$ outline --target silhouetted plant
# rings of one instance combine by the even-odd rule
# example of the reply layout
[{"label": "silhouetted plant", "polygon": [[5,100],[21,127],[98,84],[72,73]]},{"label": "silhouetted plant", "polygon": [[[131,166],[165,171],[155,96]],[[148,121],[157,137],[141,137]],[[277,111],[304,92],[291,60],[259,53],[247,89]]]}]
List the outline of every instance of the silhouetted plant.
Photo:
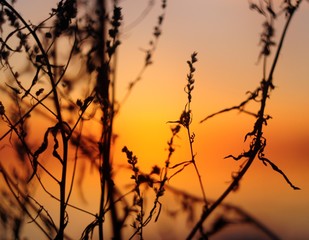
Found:
[{"label": "silhouetted plant", "polygon": [[[171,136],[167,143],[168,151],[164,166],[154,165],[149,173],[145,173],[137,166],[140,161],[127,146],[123,147],[128,163],[126,168],[132,172],[128,191],[124,192],[115,182],[115,166],[112,156],[115,136],[114,129],[114,119],[124,102],[141,79],[145,71],[153,62],[153,58],[161,33],[167,5],[167,0],[161,0],[161,8],[149,44],[145,50],[144,62],[136,78],[130,82],[125,96],[120,103],[116,97],[116,73],[117,52],[122,40],[122,28],[123,13],[116,0],[111,2],[111,9],[107,7],[107,1],[60,0],[46,19],[36,25],[24,19],[14,6],[15,1],[2,0],[0,12],[0,62],[5,78],[5,84],[1,88],[0,110],[1,122],[6,125],[0,137],[1,144],[0,150],[12,149],[16,156],[9,156],[6,162],[0,161],[0,171],[2,178],[0,209],[0,222],[7,231],[5,235],[15,239],[23,239],[22,228],[26,222],[35,225],[47,239],[71,239],[66,229],[71,220],[67,208],[73,208],[91,217],[92,221],[85,227],[81,235],[81,239],[93,239],[94,229],[98,228],[98,239],[103,240],[107,232],[106,223],[110,216],[111,234],[114,239],[122,239],[124,231],[128,232],[131,238],[145,239],[144,230],[151,221],[158,221],[162,210],[162,200],[167,191],[178,197],[181,211],[186,213],[191,224],[196,221],[196,216],[201,215],[186,239],[192,239],[199,232],[201,238],[206,239],[230,224],[252,224],[273,239],[279,239],[275,234],[249,214],[236,206],[222,202],[230,193],[239,187],[240,181],[256,158],[283,176],[287,183],[294,189],[298,189],[278,166],[265,156],[266,139],[263,134],[263,129],[270,117],[266,112],[266,104],[272,90],[274,90],[273,76],[290,21],[302,1],[283,1],[281,11],[277,12],[274,8],[271,0],[250,3],[250,8],[262,15],[265,19],[260,40],[261,50],[258,60],[263,62],[263,77],[257,88],[240,104],[224,109],[206,117],[201,122],[220,114],[234,110],[256,117],[253,130],[245,136],[245,141],[250,141],[248,149],[237,156],[229,155],[225,157],[243,161],[240,170],[232,176],[232,182],[218,199],[213,200],[206,196],[194,148],[195,134],[191,128],[193,112],[191,105],[195,81],[194,77],[197,53],[193,52],[187,62],[189,69],[184,90],[187,98],[184,108],[178,120],[169,122],[171,126]],[[80,183],[86,174],[82,166],[78,167],[76,162],[87,159],[100,176],[99,202],[98,211],[93,213],[71,203],[71,195],[74,188],[82,188]],[[193,196],[182,189],[177,189],[168,183],[174,177],[183,173],[189,165],[194,167],[202,197]],[[189,160],[183,161],[174,160],[175,140],[184,128],[190,152]],[[54,219],[47,206],[34,197],[36,189],[42,189],[58,206],[58,220]],[[42,114],[46,128],[41,134],[41,142],[35,141],[30,124],[38,122],[37,116]],[[287,19],[278,46],[273,39],[275,31],[274,22],[282,13]],[[43,176],[58,186],[58,194],[48,188]],[[256,113],[245,109],[250,102],[256,102],[260,107]],[[205,228],[205,223],[213,211],[223,209]],[[15,66],[16,56],[27,59],[25,66]],[[87,125],[100,126],[100,130],[93,134],[87,132]],[[267,72],[268,61],[275,46],[277,47],[270,70]],[[73,91],[76,85],[85,87],[85,91],[80,91],[77,98]],[[78,69],[76,76],[71,76],[70,71],[71,65]],[[51,160],[57,168],[57,172],[47,164]],[[198,212],[195,208],[199,203],[202,207],[202,213]],[[76,174],[78,170],[80,174],[76,184]],[[72,169],[68,166],[71,159],[73,164]],[[150,206],[146,206],[145,201],[152,202]],[[153,197],[147,197],[150,190]],[[155,3],[150,0],[148,7]],[[174,211],[171,216],[178,214]]]},{"label": "silhouetted plant", "polygon": [[[273,170],[281,174],[287,182],[293,189],[298,190],[299,188],[293,185],[282,170],[279,169],[273,162],[266,158],[264,152],[266,145],[266,139],[263,135],[263,129],[267,122],[271,117],[265,113],[267,100],[270,96],[270,93],[275,87],[273,83],[273,76],[287,31],[292,17],[302,1],[298,1],[294,4],[289,1],[283,1],[284,12],[286,17],[286,23],[280,38],[272,64],[267,77],[266,71],[267,61],[271,55],[271,47],[275,46],[275,43],[272,38],[274,35],[274,29],[273,25],[277,15],[272,6],[272,1],[263,1],[265,2],[260,1],[259,4],[251,3],[249,8],[256,10],[265,17],[265,21],[263,24],[263,31],[261,35],[261,41],[262,49],[259,58],[263,58],[263,76],[259,86],[254,91],[249,93],[249,97],[239,105],[222,110],[203,119],[201,123],[213,116],[236,109],[242,112],[255,116],[256,120],[251,132],[247,133],[244,140],[251,139],[249,149],[237,156],[229,155],[225,158],[231,158],[235,160],[244,160],[244,163],[239,171],[232,176],[233,180],[226,190],[223,193],[209,208],[204,210],[199,220],[186,239],[192,239],[196,232],[201,228],[203,223],[208,217],[231,192],[238,188],[240,181],[251,165],[256,158],[262,161],[264,165],[269,164]],[[247,103],[252,102],[253,101],[259,103],[259,109],[257,113],[253,113],[244,109]]]}]

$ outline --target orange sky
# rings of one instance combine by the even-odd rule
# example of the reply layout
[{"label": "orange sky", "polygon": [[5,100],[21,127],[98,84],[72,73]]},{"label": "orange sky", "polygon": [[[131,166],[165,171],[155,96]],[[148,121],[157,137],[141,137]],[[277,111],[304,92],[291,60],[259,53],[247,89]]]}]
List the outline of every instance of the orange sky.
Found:
[{"label": "orange sky", "polygon": [[[193,94],[193,119],[197,122],[191,126],[196,135],[195,150],[206,188],[206,194],[211,197],[218,196],[227,185],[232,170],[237,170],[237,164],[223,157],[230,154],[238,154],[244,150],[242,143],[244,135],[253,128],[253,119],[235,112],[219,116],[201,125],[196,124],[207,115],[223,108],[235,105],[245,99],[245,91],[254,90],[261,78],[262,66],[256,64],[260,49],[258,45],[261,31],[262,17],[248,9],[248,1],[180,1],[169,1],[166,20],[159,46],[154,58],[155,64],[148,69],[143,80],[134,90],[133,94],[124,106],[117,122],[122,133],[117,146],[121,148],[125,143],[145,162],[165,159],[164,149],[169,135],[169,126],[165,121],[177,119],[184,106],[186,96],[183,90],[187,68],[186,62],[193,51],[197,51],[199,61],[196,65],[196,82]],[[273,81],[277,87],[271,96],[267,111],[273,118],[265,129],[265,134],[268,140],[267,156],[283,170],[293,182],[301,187],[302,191],[292,191],[281,176],[259,162],[255,163],[244,179],[238,194],[232,194],[227,200],[240,205],[260,219],[266,221],[272,229],[285,239],[301,239],[309,237],[309,232],[307,226],[309,211],[308,145],[309,141],[309,100],[308,96],[309,84],[309,32],[306,25],[309,21],[309,4],[305,2],[293,20]],[[119,69],[128,69],[128,72],[119,72],[119,81],[130,81],[138,71],[138,63],[142,61],[142,54],[135,50],[144,46],[151,32],[151,25],[156,15],[155,11],[142,23],[124,36],[128,37],[120,49]],[[197,177],[188,175],[192,171],[188,169],[188,174],[174,178],[170,183],[182,186],[187,185],[187,189],[200,194]],[[178,142],[181,146],[179,160],[174,158],[175,162],[188,159],[189,155],[185,133]],[[123,5],[133,10],[139,8],[130,1],[125,1]],[[128,22],[133,18],[124,16]],[[276,36],[281,35],[279,27]],[[140,139],[146,144],[140,146]]]},{"label": "orange sky", "polygon": [[[119,136],[115,151],[115,161],[125,163],[125,156],[120,151],[125,144],[138,156],[141,167],[147,171],[154,164],[163,164],[167,156],[166,143],[170,136],[169,126],[166,122],[170,120],[177,120],[186,102],[186,95],[183,90],[186,83],[186,76],[188,69],[186,62],[193,51],[198,51],[198,57],[195,88],[193,92],[193,120],[192,129],[196,135],[194,148],[197,155],[197,163],[201,171],[206,190],[206,195],[214,199],[223,191],[230,179],[230,172],[238,169],[238,164],[230,159],[222,159],[227,155],[232,154],[236,155],[242,152],[246,146],[243,142],[244,135],[253,128],[253,118],[234,112],[219,116],[203,124],[197,123],[206,116],[223,108],[232,106],[244,100],[246,91],[255,89],[261,79],[262,65],[256,64],[260,49],[258,45],[261,31],[262,17],[248,9],[248,2],[241,0],[233,1],[227,0],[215,1],[195,0],[191,1],[181,0],[170,0],[168,4],[167,13],[163,28],[163,33],[154,56],[154,64],[148,68],[141,81],[134,89],[132,94],[123,106],[116,120],[115,131]],[[309,238],[308,222],[309,210],[309,179],[308,175],[309,165],[308,157],[309,129],[309,100],[308,96],[309,84],[309,31],[307,25],[309,21],[309,4],[304,2],[300,10],[296,13],[289,31],[274,79],[276,87],[267,106],[267,111],[273,118],[265,129],[268,145],[266,150],[267,156],[283,170],[296,185],[300,187],[302,191],[292,191],[280,175],[256,161],[245,177],[238,192],[228,197],[226,201],[238,204],[262,221],[266,222],[270,227],[284,239],[298,239]],[[159,4],[156,3],[153,10],[139,25],[123,33],[123,39],[120,47],[117,78],[118,84],[117,97],[122,100],[129,82],[135,78],[143,64],[144,55],[140,48],[146,48],[158,16]],[[197,178],[190,167],[183,173],[173,179],[170,183],[184,188],[188,191],[200,195]],[[125,28],[142,11],[148,2],[144,0],[122,1]],[[186,160],[190,157],[186,137],[183,131],[177,142],[179,146],[172,161],[176,163]],[[25,15],[31,17],[32,8],[24,5]],[[94,193],[86,187],[90,197]],[[88,184],[92,182],[94,177],[89,177]],[[276,36],[280,36],[280,24]],[[33,1],[37,6],[42,1]]]}]

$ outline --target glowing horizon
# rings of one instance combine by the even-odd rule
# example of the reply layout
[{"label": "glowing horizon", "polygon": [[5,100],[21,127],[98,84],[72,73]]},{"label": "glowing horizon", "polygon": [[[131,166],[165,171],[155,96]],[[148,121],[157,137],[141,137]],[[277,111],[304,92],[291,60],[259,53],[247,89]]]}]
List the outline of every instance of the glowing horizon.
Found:
[{"label": "glowing horizon", "polygon": [[[115,133],[118,137],[114,147],[113,159],[115,163],[115,174],[120,177],[117,181],[126,183],[133,180],[126,178],[131,174],[116,168],[127,163],[125,155],[121,150],[126,145],[138,157],[139,167],[148,173],[153,165],[163,166],[168,154],[167,142],[171,136],[170,122],[178,119],[186,103],[186,94],[184,90],[188,68],[186,61],[194,51],[198,52],[195,76],[195,87],[192,94],[193,121],[191,129],[196,135],[194,145],[197,164],[200,169],[207,197],[216,198],[224,191],[231,179],[231,172],[238,170],[241,162],[223,158],[231,153],[236,156],[247,149],[248,142],[243,143],[245,135],[253,129],[255,119],[247,114],[234,111],[217,116],[202,124],[198,123],[208,115],[225,108],[235,106],[247,98],[246,92],[254,90],[262,78],[262,62],[257,62],[260,51],[259,39],[262,28],[263,18],[249,9],[247,1],[207,1],[199,0],[191,1],[168,1],[166,17],[163,27],[163,32],[153,58],[154,63],[148,67],[142,77],[120,109],[119,115],[115,118]],[[264,129],[267,140],[266,155],[286,173],[290,180],[303,190],[294,192],[286,183],[283,177],[257,159],[242,181],[239,190],[228,197],[226,201],[239,205],[262,221],[283,238],[294,238],[309,237],[307,225],[309,193],[308,163],[309,150],[307,146],[309,142],[309,100],[308,96],[309,84],[309,32],[306,25],[309,21],[309,4],[304,2],[295,16],[288,32],[274,77],[275,88],[267,104],[267,113],[272,117]],[[138,25],[126,30],[145,6],[145,1],[124,1],[120,3],[124,14],[123,38],[117,61],[117,100],[121,101],[126,94],[129,83],[136,78],[144,62],[144,53],[141,49],[147,46],[157,19],[159,3],[155,4],[153,9]],[[189,166],[177,176],[170,180],[170,185],[182,188],[192,194],[202,196],[193,166]],[[94,205],[99,177],[91,172],[85,178],[83,184],[85,196],[89,202],[86,208],[96,211]],[[187,135],[182,130],[175,142],[176,150],[171,163],[176,164],[190,159]],[[32,8],[20,2],[21,9],[25,9],[25,16],[31,15]],[[99,125],[86,126],[86,130],[95,134]],[[282,27],[282,19],[276,32],[276,42],[280,35]],[[246,110],[256,110],[256,106],[250,104]],[[78,192],[74,192],[73,202],[79,197]],[[43,131],[38,131],[38,142],[42,137]],[[89,164],[84,167],[90,172]]]}]

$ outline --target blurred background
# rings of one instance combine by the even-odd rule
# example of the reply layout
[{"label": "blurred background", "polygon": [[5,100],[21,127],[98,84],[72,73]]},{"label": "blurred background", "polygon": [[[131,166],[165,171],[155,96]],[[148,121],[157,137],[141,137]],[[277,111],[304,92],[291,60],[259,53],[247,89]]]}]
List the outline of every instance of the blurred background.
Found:
[{"label": "blurred background", "polygon": [[[186,62],[194,51],[198,52],[192,103],[193,119],[191,129],[195,134],[194,148],[197,164],[202,176],[207,198],[217,199],[231,181],[231,173],[237,171],[241,162],[223,158],[231,154],[237,156],[248,148],[244,140],[246,133],[252,131],[255,120],[250,116],[234,111],[220,115],[201,124],[199,122],[207,116],[222,109],[237,105],[247,98],[246,92],[255,90],[262,77],[262,63],[258,59],[261,49],[259,44],[264,18],[256,12],[249,9],[249,2],[245,0],[232,1],[228,0],[213,1],[197,0],[169,0],[167,4],[167,10],[158,47],[153,57],[153,64],[147,69],[127,100],[122,104],[119,114],[115,120],[115,132],[118,136],[114,150],[114,163],[120,167],[116,171],[117,181],[126,185],[130,181],[127,174],[121,166],[126,164],[126,159],[121,150],[125,145],[137,155],[140,169],[148,173],[154,165],[163,166],[168,154],[167,142],[171,136],[169,121],[177,121],[185,106],[187,96],[184,90],[188,68]],[[309,3],[304,2],[295,16],[289,29],[274,77],[275,90],[271,93],[266,112],[272,117],[265,128],[264,133],[267,139],[266,156],[279,167],[300,190],[295,192],[279,174],[257,159],[242,181],[238,190],[227,198],[226,202],[237,205],[265,224],[283,239],[309,239],[309,160],[309,109],[309,44]],[[144,51],[150,38],[160,10],[160,1],[132,0],[119,1],[123,13],[122,40],[117,57],[117,99],[121,102],[125,95],[129,84],[138,74],[144,63]],[[186,223],[186,218],[181,214],[172,219],[164,216],[150,227],[156,231],[155,238],[150,231],[144,239],[180,239],[187,235],[192,225]],[[83,182],[82,195],[84,199],[80,204],[90,211],[97,212],[98,177],[89,166],[84,166],[86,174]],[[55,4],[54,0],[16,2],[24,17],[34,23],[44,18]],[[182,172],[170,180],[169,185],[199,197],[202,195],[193,166],[189,166]],[[266,236],[249,227],[229,227],[212,239],[267,239]],[[176,150],[171,161],[175,164],[190,159],[190,151],[185,131],[182,131],[176,141]],[[172,204],[178,198],[168,193],[163,201],[163,211],[170,212],[177,210]],[[74,237],[80,236],[80,231],[90,221],[86,218],[81,218],[77,225],[68,226]],[[280,36],[285,18],[281,15],[276,24],[276,41]],[[73,192],[73,201],[80,201],[81,192]],[[275,6],[278,10],[282,1],[274,1]],[[247,110],[255,110],[257,106],[250,104]],[[175,229],[175,223],[179,230],[172,235],[171,230]],[[150,5],[150,10],[146,15],[142,14]],[[37,198],[46,196],[38,191]],[[29,234],[33,233],[29,227]],[[89,129],[94,132],[98,129]]]}]

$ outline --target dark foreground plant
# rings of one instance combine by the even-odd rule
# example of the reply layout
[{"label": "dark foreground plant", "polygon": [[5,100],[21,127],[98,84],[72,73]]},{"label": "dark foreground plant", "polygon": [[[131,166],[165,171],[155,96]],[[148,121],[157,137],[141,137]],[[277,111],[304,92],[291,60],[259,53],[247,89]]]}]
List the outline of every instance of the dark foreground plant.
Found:
[{"label": "dark foreground plant", "polygon": [[[95,230],[100,240],[111,236],[115,239],[123,239],[125,234],[130,239],[136,238],[145,239],[145,230],[151,221],[158,221],[163,208],[163,199],[167,191],[180,199],[181,210],[188,214],[191,223],[196,222],[194,205],[202,204],[202,212],[200,218],[192,228],[187,238],[192,240],[199,230],[200,237],[205,239],[220,231],[228,224],[251,223],[273,239],[279,238],[262,224],[238,207],[222,202],[233,191],[239,186],[240,181],[256,158],[271,167],[282,176],[293,189],[298,189],[278,166],[265,156],[266,139],[263,135],[263,129],[270,117],[266,112],[266,104],[274,87],[273,77],[286,33],[292,18],[302,1],[283,1],[282,9],[278,14],[273,8],[272,0],[249,4],[251,9],[255,10],[265,18],[261,40],[262,50],[258,60],[263,61],[263,76],[259,86],[239,105],[224,109],[205,118],[201,122],[228,111],[236,110],[255,117],[254,129],[245,136],[245,141],[250,141],[249,149],[238,156],[230,155],[226,157],[243,161],[240,171],[233,175],[231,183],[218,199],[212,201],[206,194],[194,148],[195,136],[191,126],[193,113],[191,104],[195,81],[194,77],[197,52],[193,53],[187,62],[189,69],[186,80],[185,91],[187,98],[184,109],[176,121],[171,121],[171,136],[167,143],[167,156],[163,167],[154,165],[149,173],[143,172],[139,167],[140,161],[127,146],[122,149],[127,159],[127,168],[131,173],[129,188],[126,192],[117,184],[115,172],[117,168],[112,157],[115,138],[114,121],[123,103],[132,92],[135,85],[140,81],[145,70],[151,65],[161,32],[166,10],[166,0],[162,0],[160,11],[149,45],[145,52],[145,58],[141,70],[129,85],[127,93],[120,103],[116,98],[116,90],[117,52],[122,40],[122,29],[123,13],[116,1],[90,1],[60,0],[46,19],[38,24],[34,24],[24,19],[16,9],[13,1],[1,0],[0,5],[0,58],[4,82],[1,86],[0,110],[1,122],[0,151],[14,150],[9,156],[1,155],[0,164],[1,184],[0,221],[7,234],[8,238],[23,239],[22,227],[28,222],[38,229],[46,239],[72,239],[66,228],[72,221],[68,209],[74,209],[88,216],[92,219],[82,232],[80,239],[93,239]],[[86,160],[99,175],[99,204],[96,212],[91,212],[72,204],[71,197],[73,189],[80,188],[85,173],[83,165]],[[182,174],[190,166],[194,167],[202,197],[193,196],[182,189],[177,189],[169,184],[169,180]],[[191,157],[186,161],[174,160],[175,140],[184,129]],[[280,14],[286,16],[286,23],[276,50],[269,72],[267,72],[267,64],[274,46],[274,22]],[[57,219],[50,211],[50,207],[35,197],[36,190],[41,190],[54,201],[58,212]],[[224,212],[211,222],[204,224],[212,212],[221,208]],[[35,140],[33,123],[43,128],[39,142]],[[249,102],[256,102],[259,106],[259,110],[253,113],[245,108]],[[25,66],[19,66],[16,57],[25,59]],[[56,190],[49,187],[49,183],[56,184]],[[150,0],[147,9],[155,2]],[[95,127],[96,133],[90,132]]]},{"label": "dark foreground plant", "polygon": [[[262,48],[259,58],[262,58],[263,62],[263,76],[259,86],[253,92],[249,92],[249,97],[239,105],[222,110],[203,119],[201,123],[219,114],[233,110],[237,110],[253,116],[256,118],[252,131],[246,134],[245,141],[251,138],[249,149],[238,156],[229,155],[225,158],[231,158],[235,160],[244,160],[244,163],[239,171],[233,175],[233,180],[226,190],[223,193],[209,208],[205,208],[199,220],[186,239],[192,239],[197,231],[202,228],[202,224],[208,217],[221,203],[231,192],[237,189],[241,180],[251,165],[256,158],[262,161],[265,166],[270,165],[272,169],[282,175],[288,184],[295,190],[300,190],[297,186],[293,185],[284,172],[275,164],[265,156],[264,152],[266,145],[266,139],[263,135],[263,129],[267,122],[272,117],[266,113],[266,103],[270,96],[270,93],[275,87],[273,83],[273,77],[287,32],[289,26],[293,16],[300,5],[302,1],[297,1],[294,4],[290,1],[284,1],[283,6],[283,13],[287,19],[282,33],[268,75],[267,72],[267,61],[271,56],[271,48],[275,46],[275,43],[273,39],[275,30],[274,26],[274,22],[277,16],[273,7],[272,1],[263,1],[265,2],[260,1],[259,4],[251,3],[249,8],[259,11],[257,12],[265,17],[265,21],[263,24],[263,30],[260,41]],[[259,103],[259,109],[256,113],[245,110],[246,105],[251,101]]]}]

